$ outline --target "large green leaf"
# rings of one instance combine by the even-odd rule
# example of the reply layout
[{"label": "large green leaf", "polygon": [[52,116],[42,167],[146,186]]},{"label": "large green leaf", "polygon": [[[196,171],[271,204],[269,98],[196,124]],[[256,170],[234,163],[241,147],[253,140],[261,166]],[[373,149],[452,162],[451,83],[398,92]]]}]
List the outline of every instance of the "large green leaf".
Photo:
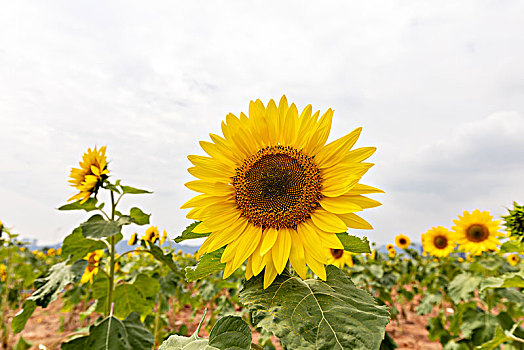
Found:
[{"label": "large green leaf", "polygon": [[143,273],[139,273],[141,274],[137,275],[133,284],[146,298],[155,297],[160,290],[160,284],[157,279],[150,277]]},{"label": "large green leaf", "polygon": [[224,269],[226,265],[225,263],[221,263],[220,261],[225,248],[221,248],[211,253],[204,254],[198,262],[196,266],[189,266],[185,268],[186,276],[187,281],[191,282],[200,279],[209,275],[220,271]]},{"label": "large green leaf", "polygon": [[114,303],[114,315],[119,318],[124,318],[128,316],[133,311],[138,313],[141,315],[147,315],[153,310],[142,294],[133,284],[124,283],[116,286],[113,299]]},{"label": "large green leaf", "polygon": [[161,248],[153,244],[149,244],[149,249],[152,255],[159,261],[163,263],[168,267],[176,274],[179,276],[184,277],[183,273],[177,264],[174,262],[172,253],[169,253],[165,254]]},{"label": "large green leaf", "polygon": [[420,315],[425,315],[431,312],[432,311],[434,306],[440,302],[442,298],[442,294],[426,294],[422,299],[420,303],[417,308],[417,313]]},{"label": "large green leaf", "polygon": [[385,327],[389,320],[389,315],[386,306],[378,306],[372,296],[365,291],[357,288],[344,272],[329,264],[326,268],[327,272],[327,282],[316,279],[303,280],[296,276],[292,276],[286,271],[277,277],[271,286],[263,290],[263,274],[254,277],[245,283],[244,289],[240,293],[240,301],[249,308],[253,316],[254,323],[276,335],[285,346],[290,349],[379,349],[385,332]]},{"label": "large green leaf", "polygon": [[457,303],[461,300],[467,301],[471,295],[478,287],[482,279],[482,278],[477,276],[473,276],[467,273],[463,273],[457,276],[449,283],[448,293],[452,300]]},{"label": "large green leaf", "polygon": [[201,222],[198,221],[193,223],[188,226],[184,230],[181,235],[175,238],[175,242],[178,243],[182,242],[182,241],[191,239],[208,237],[211,233],[195,233],[191,231]]},{"label": "large green leaf", "polygon": [[35,280],[35,287],[37,288],[24,302],[20,311],[14,316],[12,323],[12,329],[15,334],[23,330],[27,321],[34,311],[37,306],[46,307],[51,302],[56,299],[57,295],[69,284],[79,279],[86,267],[88,261],[80,260],[70,265],[66,265],[66,262],[58,263],[52,266],[47,276],[39,279]]},{"label": "large green leaf", "polygon": [[62,247],[63,252],[62,255],[66,257],[70,256],[69,257],[69,261],[76,261],[85,257],[89,253],[101,249],[105,249],[106,245],[102,241],[89,239],[84,237],[82,233],[82,228],[78,227],[69,235],[64,239]]},{"label": "large green leaf", "polygon": [[134,350],[151,349],[154,344],[154,336],[141,324],[138,314],[132,313],[123,321],[111,316],[104,319],[99,323],[90,327],[89,336],[79,337],[62,344],[61,349],[66,350]]},{"label": "large green leaf", "polygon": [[362,239],[358,237],[350,235],[346,233],[338,233],[337,236],[343,245],[345,250],[354,253],[371,253],[369,243],[366,237],[362,238]]},{"label": "large green leaf", "polygon": [[58,208],[58,210],[66,211],[69,210],[84,210],[87,212],[95,210],[99,208],[101,209],[103,206],[103,204],[99,207],[96,206],[97,202],[97,198],[89,198],[88,200],[83,203],[81,203],[82,201],[80,200],[76,202],[64,205]]},{"label": "large green leaf", "polygon": [[499,253],[503,254],[504,253],[524,253],[524,241],[522,242],[515,240],[511,240],[513,241],[508,241],[504,243],[501,245]]},{"label": "large green leaf", "polygon": [[130,211],[130,215],[129,215],[137,225],[144,225],[149,224],[151,214],[146,214],[140,209],[136,207],[132,207]]},{"label": "large green leaf", "polygon": [[120,185],[121,188],[124,194],[149,194],[153,193],[153,192],[145,190],[139,189],[129,186]]},{"label": "large green leaf", "polygon": [[481,287],[481,291],[490,288],[495,288],[518,287],[524,287],[524,272],[521,271],[516,273],[511,273],[505,274],[499,277],[490,277],[482,281]]},{"label": "large green leaf", "polygon": [[102,215],[96,214],[80,225],[82,229],[82,233],[85,238],[101,239],[107,237],[113,236],[118,234],[121,230],[122,225],[115,221],[111,220],[106,220]]},{"label": "large green leaf", "polygon": [[214,326],[210,333],[209,339],[198,338],[198,334],[205,317],[205,312],[199,325],[194,333],[189,337],[185,337],[177,335],[170,336],[160,347],[159,350],[249,350],[251,347],[252,336],[248,324],[239,317],[235,316],[227,316],[219,319]]},{"label": "large green leaf", "polygon": [[492,350],[496,348],[503,343],[512,340],[499,325],[496,326],[494,336],[491,340],[477,347],[476,349],[481,350]]}]

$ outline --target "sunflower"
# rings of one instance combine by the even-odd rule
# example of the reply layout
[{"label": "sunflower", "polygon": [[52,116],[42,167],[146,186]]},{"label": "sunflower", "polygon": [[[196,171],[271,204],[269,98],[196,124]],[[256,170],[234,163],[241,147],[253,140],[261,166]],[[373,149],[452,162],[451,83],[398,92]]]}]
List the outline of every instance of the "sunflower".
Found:
[{"label": "sunflower", "polygon": [[0,282],[5,282],[7,278],[7,268],[5,264],[0,263]]},{"label": "sunflower", "polygon": [[388,251],[388,255],[390,258],[394,258],[396,255],[396,250],[393,249]]},{"label": "sunflower", "polygon": [[88,264],[81,278],[81,283],[93,282],[93,278],[98,272],[101,258],[103,255],[103,250],[96,250],[87,254],[83,259],[88,261]]},{"label": "sunflower", "polygon": [[460,249],[475,255],[479,255],[485,251],[492,251],[497,250],[497,245],[500,243],[497,237],[503,235],[499,230],[500,221],[495,221],[488,211],[481,212],[477,209],[470,213],[464,210],[462,218],[459,214],[459,219],[452,221],[457,225],[451,228],[456,232],[456,238],[457,242],[460,246]]},{"label": "sunflower", "polygon": [[133,233],[129,239],[128,241],[128,245],[131,246],[136,245],[137,243],[137,233]]},{"label": "sunflower", "polygon": [[520,259],[519,255],[515,254],[508,254],[506,258],[508,263],[512,266],[514,266],[518,264],[520,260]]},{"label": "sunflower", "polygon": [[394,245],[392,244],[388,244],[387,243],[386,248],[388,251],[394,249]]},{"label": "sunflower", "polygon": [[160,238],[158,228],[154,226],[151,226],[151,227],[147,229],[142,239],[143,240],[151,242],[153,244],[157,243],[155,242]]},{"label": "sunflower", "polygon": [[410,243],[410,238],[405,235],[401,234],[400,234],[395,237],[395,243],[399,249],[404,249],[408,248],[411,242]]},{"label": "sunflower", "polygon": [[56,255],[56,250],[53,248],[51,248],[47,250],[47,255],[50,257],[52,257]]},{"label": "sunflower", "polygon": [[421,235],[422,244],[424,251],[431,255],[438,257],[444,257],[449,255],[454,249],[456,245],[454,241],[454,233],[445,228],[441,226],[437,226],[429,230],[424,234]]},{"label": "sunflower", "polygon": [[351,253],[346,251],[342,249],[329,249],[327,263],[336,266],[341,269],[346,265],[349,267],[353,267],[354,265]]},{"label": "sunflower", "polygon": [[90,149],[83,155],[82,162],[79,162],[80,168],[72,168],[69,181],[72,187],[74,187],[80,191],[79,193],[71,197],[68,201],[79,200],[83,203],[94,193],[95,195],[105,179],[107,179],[109,172],[107,168],[106,150],[106,146],[101,147],[98,151],[96,145],[93,151]]},{"label": "sunflower", "polygon": [[249,117],[242,112],[239,118],[229,113],[222,125],[223,137],[210,133],[212,142],[201,141],[200,144],[209,157],[192,155],[188,157],[193,166],[187,170],[199,180],[186,183],[187,188],[202,193],[187,202],[181,208],[192,208],[187,217],[201,222],[192,232],[210,234],[199,250],[199,255],[225,247],[221,260],[225,264],[224,279],[229,276],[247,259],[246,278],[248,279],[264,270],[264,289],[285,269],[288,258],[298,275],[306,279],[307,265],[316,275],[326,280],[324,249],[344,249],[335,233],[345,232],[347,228],[372,229],[371,225],[354,213],[381,204],[364,196],[364,194],[384,192],[376,188],[359,183],[361,178],[373,164],[361,162],[374,154],[375,147],[367,147],[351,150],[361,132],[360,128],[326,145],[334,112],[330,108],[321,117],[319,111],[313,113],[310,104],[300,113],[294,104],[289,105],[284,95],[278,105],[271,99],[266,107],[260,100],[249,104]]},{"label": "sunflower", "polygon": [[159,245],[163,245],[167,238],[167,234],[168,235],[166,230],[164,228],[163,233],[161,239],[160,237]]}]

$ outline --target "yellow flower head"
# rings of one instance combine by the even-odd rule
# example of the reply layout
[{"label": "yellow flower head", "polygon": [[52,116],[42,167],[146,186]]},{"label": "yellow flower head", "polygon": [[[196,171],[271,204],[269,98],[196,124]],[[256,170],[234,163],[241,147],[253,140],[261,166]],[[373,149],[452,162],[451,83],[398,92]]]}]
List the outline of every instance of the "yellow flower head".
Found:
[{"label": "yellow flower head", "polygon": [[459,256],[457,260],[459,261],[457,262],[464,262],[465,261],[464,258],[460,257]]},{"label": "yellow flower head", "polygon": [[56,255],[60,256],[62,253],[62,248],[58,248],[56,251]]},{"label": "yellow flower head", "polygon": [[361,178],[373,164],[362,162],[374,153],[375,147],[352,149],[361,132],[360,128],[326,145],[331,127],[333,110],[329,109],[321,116],[319,111],[313,113],[310,104],[301,112],[283,96],[278,105],[271,99],[266,106],[259,100],[250,103],[248,115],[241,113],[239,118],[229,113],[222,125],[223,137],[211,133],[211,142],[201,141],[200,145],[209,156],[188,156],[194,166],[187,170],[198,179],[185,184],[188,188],[201,194],[183,204],[182,208],[193,208],[186,217],[202,222],[192,230],[196,233],[211,233],[199,250],[199,255],[226,246],[220,261],[226,264],[223,277],[227,278],[247,259],[246,274],[247,279],[264,271],[264,288],[268,287],[289,261],[300,277],[306,278],[307,265],[319,278],[326,280],[324,249],[344,249],[335,233],[345,232],[347,228],[372,229],[371,225],[354,213],[364,209],[379,206],[378,202],[363,195],[383,191],[360,183]]},{"label": "yellow flower head", "polygon": [[396,255],[396,250],[393,249],[388,251],[388,255],[390,258],[394,258]]},{"label": "yellow flower head", "polygon": [[167,236],[167,232],[164,228],[162,236],[160,239],[159,244],[160,245],[164,244],[165,240],[166,242]]},{"label": "yellow flower head", "polygon": [[47,250],[47,255],[51,257],[54,256],[55,256],[56,252],[57,251],[53,248],[51,248]]},{"label": "yellow flower head", "polygon": [[72,168],[69,181],[72,187],[74,187],[80,192],[72,197],[67,201],[77,200],[81,200],[81,203],[85,202],[94,192],[96,194],[103,181],[108,177],[109,171],[107,168],[107,161],[105,153],[106,151],[106,146],[102,146],[98,151],[96,146],[93,150],[89,149],[83,156],[83,160],[79,164],[81,168]]},{"label": "yellow flower head", "polygon": [[495,221],[488,211],[481,212],[477,209],[470,213],[464,210],[462,218],[459,214],[459,220],[453,220],[456,226],[451,228],[456,232],[456,240],[459,245],[461,250],[475,255],[479,255],[485,251],[495,251],[500,243],[498,237],[504,235],[499,230],[500,220]]},{"label": "yellow flower head", "polygon": [[24,252],[28,249],[25,247],[20,247],[20,251],[23,252]]},{"label": "yellow flower head", "polygon": [[128,241],[128,245],[131,246],[135,245],[136,243],[137,245],[137,233],[133,233]]},{"label": "yellow flower head", "polygon": [[155,226],[151,226],[151,227],[147,229],[143,237],[142,238],[143,240],[151,242],[153,244],[157,243],[156,242],[159,238],[159,232],[157,227]]},{"label": "yellow flower head", "polygon": [[518,264],[520,260],[520,259],[519,255],[515,254],[508,254],[506,258],[508,263],[512,266],[514,266]]},{"label": "yellow flower head", "polygon": [[424,234],[421,235],[422,244],[424,251],[433,256],[440,257],[444,257],[449,255],[454,250],[456,245],[454,241],[454,233],[445,228],[441,226],[437,226],[429,230]]},{"label": "yellow flower head", "polygon": [[353,267],[354,265],[351,253],[346,251],[343,249],[329,249],[327,261],[328,264],[331,264],[338,267],[338,268],[343,269],[345,264],[349,267]]},{"label": "yellow flower head", "polygon": [[42,251],[38,251],[37,256],[38,259],[42,259],[46,257],[46,256]]},{"label": "yellow flower head", "polygon": [[0,282],[5,282],[7,278],[7,269],[5,265],[1,263],[0,264]]},{"label": "yellow flower head", "polygon": [[394,249],[394,245],[392,244],[388,244],[387,243],[386,248],[388,251]]},{"label": "yellow flower head", "polygon": [[400,234],[395,237],[395,243],[399,249],[404,249],[408,248],[411,242],[410,243],[410,238],[405,235],[401,234]]},{"label": "yellow flower head", "polygon": [[101,258],[103,255],[103,250],[96,250],[96,251],[88,253],[83,259],[88,261],[88,264],[81,279],[81,283],[93,282],[93,278],[98,272]]}]

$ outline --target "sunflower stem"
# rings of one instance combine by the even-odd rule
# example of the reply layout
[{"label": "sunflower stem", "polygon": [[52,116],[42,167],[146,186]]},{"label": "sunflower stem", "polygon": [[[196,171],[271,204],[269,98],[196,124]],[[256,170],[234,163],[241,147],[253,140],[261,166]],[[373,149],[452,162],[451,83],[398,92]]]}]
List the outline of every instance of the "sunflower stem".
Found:
[{"label": "sunflower stem", "polygon": [[[108,291],[107,308],[106,313],[106,317],[111,315],[112,304],[113,300],[114,283],[115,263],[116,263],[115,258],[115,237],[114,235],[110,237],[110,252],[109,250],[110,255],[109,264],[110,270],[109,274]],[[112,207],[111,216],[111,220],[114,220],[116,208],[115,200],[114,199],[114,195],[112,191],[110,191],[111,197],[111,203]]]}]

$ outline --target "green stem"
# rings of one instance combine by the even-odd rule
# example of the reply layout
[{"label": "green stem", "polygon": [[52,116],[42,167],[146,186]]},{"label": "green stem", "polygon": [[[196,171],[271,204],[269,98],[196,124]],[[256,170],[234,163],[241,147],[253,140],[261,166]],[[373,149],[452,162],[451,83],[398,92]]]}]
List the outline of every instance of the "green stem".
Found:
[{"label": "green stem", "polygon": [[160,311],[160,292],[157,297],[158,302],[156,308],[154,326],[154,331],[155,347],[157,346],[159,342],[158,339],[159,325]]},{"label": "green stem", "polygon": [[[109,265],[110,271],[109,271],[108,294],[106,316],[110,316],[112,311],[113,296],[114,288],[115,261],[115,236],[110,236],[110,254]],[[111,190],[111,203],[112,205],[111,220],[114,220],[115,215],[116,205],[114,199],[114,195]]]},{"label": "green stem", "polygon": [[[4,282],[4,292],[2,297],[1,306],[1,311],[0,320],[3,328],[3,332],[2,343],[4,348],[7,349],[9,341],[9,331],[8,326],[4,319],[7,314],[8,308],[9,282],[10,284],[10,263],[6,264],[6,278]],[[10,246],[8,246],[8,262],[12,261],[12,250]]]}]

